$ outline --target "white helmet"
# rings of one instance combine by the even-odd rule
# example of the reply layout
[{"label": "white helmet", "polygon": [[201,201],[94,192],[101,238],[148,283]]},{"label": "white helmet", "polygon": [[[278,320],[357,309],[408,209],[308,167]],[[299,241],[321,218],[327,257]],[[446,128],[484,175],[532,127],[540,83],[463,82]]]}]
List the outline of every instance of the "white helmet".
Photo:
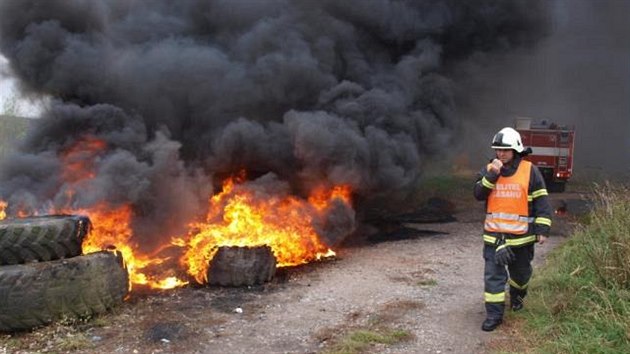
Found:
[{"label": "white helmet", "polygon": [[512,149],[521,154],[524,150],[520,134],[514,129],[510,127],[505,127],[498,132],[493,138],[491,147],[494,149]]}]

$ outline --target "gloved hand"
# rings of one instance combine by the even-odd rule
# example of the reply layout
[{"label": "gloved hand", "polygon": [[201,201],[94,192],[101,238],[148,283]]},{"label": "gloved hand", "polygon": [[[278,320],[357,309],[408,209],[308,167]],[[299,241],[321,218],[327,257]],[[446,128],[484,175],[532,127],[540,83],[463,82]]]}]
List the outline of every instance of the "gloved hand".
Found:
[{"label": "gloved hand", "polygon": [[487,172],[497,175],[500,173],[502,166],[503,168],[503,163],[498,159],[494,158],[491,162],[487,164]]},{"label": "gloved hand", "polygon": [[510,247],[505,244],[505,239],[501,238],[498,243],[495,252],[495,260],[496,264],[503,266],[509,265],[515,260],[515,256],[513,252]]}]

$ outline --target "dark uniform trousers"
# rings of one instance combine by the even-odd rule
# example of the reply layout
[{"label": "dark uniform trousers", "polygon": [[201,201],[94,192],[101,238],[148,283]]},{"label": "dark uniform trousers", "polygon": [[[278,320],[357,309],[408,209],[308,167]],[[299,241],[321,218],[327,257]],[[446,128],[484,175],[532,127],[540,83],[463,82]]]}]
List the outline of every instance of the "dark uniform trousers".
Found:
[{"label": "dark uniform trousers", "polygon": [[496,246],[485,244],[483,254],[485,262],[484,276],[485,294],[492,294],[490,301],[486,298],[485,306],[488,318],[503,318],[505,302],[505,291],[506,283],[509,283],[510,287],[509,292],[513,303],[519,296],[521,301],[527,293],[527,286],[532,274],[532,269],[531,262],[534,257],[534,244],[518,247],[511,247],[515,255],[515,260],[507,267],[496,264],[495,259],[495,254]]}]

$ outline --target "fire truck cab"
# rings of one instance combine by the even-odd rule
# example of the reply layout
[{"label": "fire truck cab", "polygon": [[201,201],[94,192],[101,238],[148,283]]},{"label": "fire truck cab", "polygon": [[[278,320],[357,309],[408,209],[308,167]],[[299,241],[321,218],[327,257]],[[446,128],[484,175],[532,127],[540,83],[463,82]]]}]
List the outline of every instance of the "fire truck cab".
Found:
[{"label": "fire truck cab", "polygon": [[531,118],[517,118],[515,124],[515,128],[521,135],[524,147],[531,147],[532,151],[525,159],[530,161],[538,167],[545,180],[548,191],[553,192],[563,192],[567,181],[571,178],[572,174],[575,130],[573,126],[560,125],[546,120],[535,120]]}]

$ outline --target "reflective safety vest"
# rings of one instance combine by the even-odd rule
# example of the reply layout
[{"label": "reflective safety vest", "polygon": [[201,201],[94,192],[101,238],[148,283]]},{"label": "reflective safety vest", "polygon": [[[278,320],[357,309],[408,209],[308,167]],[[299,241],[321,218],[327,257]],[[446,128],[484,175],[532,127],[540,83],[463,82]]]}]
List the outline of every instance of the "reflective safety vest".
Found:
[{"label": "reflective safety vest", "polygon": [[495,187],[489,195],[487,201],[487,208],[484,228],[487,232],[506,233],[518,235],[522,235],[527,233],[529,225],[534,220],[528,216],[528,191],[532,165],[530,161],[521,160],[516,172],[512,176],[508,177],[500,176],[495,184]]}]

